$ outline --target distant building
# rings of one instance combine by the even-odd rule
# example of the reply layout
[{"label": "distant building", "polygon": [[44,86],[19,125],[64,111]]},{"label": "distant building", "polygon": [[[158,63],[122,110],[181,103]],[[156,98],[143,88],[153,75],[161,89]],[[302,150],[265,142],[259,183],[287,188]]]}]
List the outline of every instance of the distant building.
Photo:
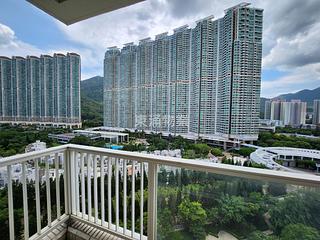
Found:
[{"label": "distant building", "polygon": [[42,55],[40,57],[28,56],[25,58],[17,56],[10,58],[0,56],[0,122],[16,124],[33,124],[52,125],[77,126],[81,126],[80,91],[81,68],[80,55],[73,53],[68,53],[67,55],[59,54],[54,54],[54,56]]},{"label": "distant building", "polygon": [[[281,100],[273,100],[269,103],[266,103],[266,107],[271,107],[267,109],[265,109],[265,116],[269,117],[270,115],[270,120],[274,121],[278,121],[282,122],[283,125],[296,126],[304,125],[306,121],[307,109],[307,104],[306,102],[302,102],[299,100],[292,100],[288,102]],[[270,114],[267,112],[270,108]]]},{"label": "distant building", "polygon": [[164,134],[181,135],[188,135],[197,138],[210,139],[214,137],[218,139],[250,141],[258,139],[260,103],[263,10],[251,7],[245,3],[225,10],[225,16],[219,19],[215,19],[211,16],[197,21],[194,29],[184,26],[174,29],[173,36],[166,33],[156,35],[155,40],[148,38],[139,41],[139,46],[132,43],[125,44],[123,48],[111,47],[105,52],[104,69],[104,126],[109,127],[152,132],[160,132]]},{"label": "distant building", "polygon": [[271,101],[270,114],[270,120],[279,120],[281,119],[281,115],[282,101],[280,100],[274,100],[276,101]]},{"label": "distant building", "polygon": [[271,105],[272,101],[271,100],[267,100],[266,102],[265,100],[265,108],[264,115],[264,119],[269,120],[271,120]]},{"label": "distant building", "polygon": [[307,108],[307,104],[306,102],[302,102],[299,100],[292,100],[290,103],[290,118],[289,125],[295,126],[304,125],[306,122]]},{"label": "distant building", "polygon": [[[271,169],[289,171],[296,171],[287,167],[297,167],[297,161],[301,160],[305,160],[314,161],[317,167],[317,171],[319,171],[320,165],[320,151],[311,149],[294,148],[288,147],[259,147],[255,152],[251,153],[250,158],[253,161],[260,164],[264,164],[266,166]],[[282,165],[276,162],[278,161],[282,162]]]},{"label": "distant building", "polygon": [[320,100],[314,100],[313,109],[313,124],[317,124],[316,125],[320,124]]},{"label": "distant building", "polygon": [[38,151],[46,149],[46,143],[44,142],[39,141],[41,140],[37,140],[37,141],[26,146],[25,150],[26,154],[28,152]]},{"label": "distant building", "polygon": [[78,136],[84,136],[92,140],[103,139],[111,143],[117,143],[128,142],[129,140],[129,134],[125,133],[116,132],[104,131],[103,129],[101,130],[98,129],[94,130],[86,129],[88,130],[75,130],[71,133],[55,134],[48,134],[49,138],[57,140],[60,143],[68,143],[74,138]]}]

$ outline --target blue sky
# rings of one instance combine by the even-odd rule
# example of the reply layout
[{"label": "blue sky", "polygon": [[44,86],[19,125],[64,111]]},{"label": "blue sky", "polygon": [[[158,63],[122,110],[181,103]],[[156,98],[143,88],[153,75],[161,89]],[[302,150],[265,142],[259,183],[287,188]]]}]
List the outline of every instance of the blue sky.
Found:
[{"label": "blue sky", "polygon": [[[217,18],[222,17],[224,9],[239,3],[238,1],[230,0],[221,1],[217,0],[150,0],[68,26],[61,23],[24,0],[2,0],[0,11],[0,55],[10,56],[15,55],[30,55],[51,54],[55,52],[78,52],[82,57],[82,80],[97,75],[103,75],[103,61],[104,53],[107,47],[116,45],[120,47],[125,43],[134,41],[168,31],[170,34],[173,28],[188,24],[193,27],[196,20],[212,14]],[[261,96],[274,97],[282,93],[293,92],[307,88],[312,89],[320,86],[320,19],[318,15],[320,11],[320,0],[305,0],[302,5],[300,0],[265,1],[261,0],[254,0],[252,5],[264,9],[263,65]]]}]

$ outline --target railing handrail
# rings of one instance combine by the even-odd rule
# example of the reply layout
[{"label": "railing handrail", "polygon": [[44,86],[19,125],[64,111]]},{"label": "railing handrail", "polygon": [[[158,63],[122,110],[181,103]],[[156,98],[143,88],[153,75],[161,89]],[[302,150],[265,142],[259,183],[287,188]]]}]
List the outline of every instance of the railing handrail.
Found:
[{"label": "railing handrail", "polygon": [[254,168],[207,162],[202,161],[164,156],[119,150],[115,150],[89,146],[72,144],[63,145],[46,149],[12,156],[3,158],[0,161],[0,167],[21,163],[35,158],[39,158],[56,153],[61,153],[61,151],[72,150],[85,153],[90,152],[98,155],[100,154],[140,162],[151,163],[199,171],[246,178],[250,178],[259,180],[263,180],[301,185],[306,186],[311,186],[320,187],[320,176],[310,174],[286,172],[264,169]]},{"label": "railing handrail", "polygon": [[44,150],[34,151],[26,153],[18,154],[0,159],[0,167],[5,167],[5,166],[17,164],[25,162],[32,159],[39,158],[53,154],[57,153],[61,153],[63,151],[67,150],[68,146],[69,145],[60,145],[62,146],[58,146],[45,149]]},{"label": "railing handrail", "polygon": [[[242,177],[248,179],[253,179],[304,186],[320,187],[320,176],[296,173],[282,172],[271,170],[229,165],[193,160],[118,150],[114,150],[89,146],[70,144],[12,156],[0,160],[0,167],[7,167],[8,185],[9,236],[11,240],[15,239],[13,195],[12,170],[12,165],[22,163],[22,174],[21,179],[23,191],[24,225],[24,231],[25,239],[29,239],[28,196],[26,169],[28,160],[34,160],[35,170],[35,188],[37,231],[31,238],[39,239],[63,220],[63,216],[78,216],[84,221],[104,228],[108,225],[108,229],[131,239],[147,239],[144,235],[144,196],[145,186],[148,190],[148,211],[147,234],[149,240],[157,239],[157,184],[158,176],[157,171],[161,165],[230,176]],[[50,172],[49,158],[53,159],[55,173],[58,177],[60,168],[64,168],[64,194],[65,206],[64,215],[61,216],[60,199],[60,177],[56,178],[57,221],[52,221],[51,207],[47,208],[47,226],[41,230],[41,213],[39,171],[39,162],[42,158],[45,163],[44,171],[47,205],[51,206]],[[120,186],[119,171],[120,164],[127,170],[127,163],[132,164],[131,197],[132,230],[127,229],[127,221],[124,221],[124,227],[120,229],[119,202],[122,197],[119,191]],[[140,191],[140,213],[138,213],[140,221],[140,232],[136,233],[135,222],[135,194]],[[127,173],[125,171],[123,183],[124,200],[123,211],[124,216],[127,216]],[[107,220],[105,211],[101,209],[101,221],[99,216],[98,198],[103,199],[102,206],[105,206],[105,198],[108,205]],[[113,172],[115,177],[115,202],[113,203],[111,190]],[[136,165],[140,174],[140,185],[136,188],[135,177]],[[107,178],[108,184],[105,190],[105,177],[104,168],[105,160],[107,160],[108,171]],[[98,187],[98,161],[100,157],[100,164],[100,187]],[[115,206],[115,221],[112,220],[112,206]],[[80,209],[80,183],[81,185],[81,200],[83,204]],[[147,187],[144,182],[144,174],[148,179]],[[148,164],[148,170],[146,175],[144,162]],[[59,158],[59,154],[63,154],[63,164]],[[85,193],[85,184],[89,193]],[[78,178],[81,172],[81,180]],[[93,185],[93,192],[90,191]]]},{"label": "railing handrail", "polygon": [[261,180],[277,182],[279,181],[283,183],[294,184],[305,186],[309,186],[320,187],[320,176],[310,174],[286,172],[267,169],[263,169],[230,165],[225,164],[213,163],[195,160],[163,156],[118,150],[114,150],[96,147],[71,144],[67,144],[68,149],[81,152],[90,152],[90,153],[106,155],[119,158],[141,162],[152,163],[162,165],[188,169],[193,170],[213,173],[232,176],[256,179]]}]

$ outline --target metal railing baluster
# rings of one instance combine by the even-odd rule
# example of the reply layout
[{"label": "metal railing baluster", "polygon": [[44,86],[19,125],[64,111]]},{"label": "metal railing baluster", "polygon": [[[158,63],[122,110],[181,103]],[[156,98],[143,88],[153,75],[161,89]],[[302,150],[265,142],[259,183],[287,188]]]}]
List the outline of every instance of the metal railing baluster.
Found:
[{"label": "metal railing baluster", "polygon": [[14,226],[14,222],[13,199],[12,181],[12,177],[11,176],[12,172],[11,169],[11,165],[8,165],[7,167],[8,185],[8,205],[9,223],[9,230],[10,240],[14,240],[15,238]]},{"label": "metal railing baluster", "polygon": [[111,158],[108,158],[108,228],[111,229],[112,219],[112,205],[111,186],[112,170]]},{"label": "metal railing baluster", "polygon": [[156,239],[157,233],[157,183],[158,179],[157,176],[157,164],[155,163],[148,163],[148,218],[147,233],[148,239],[152,240]]},{"label": "metal railing baluster", "polygon": [[55,153],[54,160],[55,158],[55,165],[56,185],[56,200],[57,214],[57,218],[59,221],[61,216],[60,201],[60,184],[59,167],[59,158],[58,153]]},{"label": "metal railing baluster", "polygon": [[23,162],[22,165],[22,176],[23,194],[23,201],[24,219],[24,237],[26,240],[29,239],[29,228],[28,203],[27,185],[27,181],[26,174],[27,171],[26,166],[26,162]]},{"label": "metal railing baluster", "polygon": [[68,152],[66,151],[64,151],[63,156],[63,165],[64,169],[63,169],[64,187],[64,198],[65,214],[69,214],[69,207],[68,190],[68,167],[67,163],[68,159]]},{"label": "metal railing baluster", "polygon": [[97,223],[98,221],[98,210],[99,212],[98,205],[98,201],[97,184],[97,157],[95,154],[93,157],[93,169],[94,185],[94,211],[95,209],[94,216],[94,222]]},{"label": "metal railing baluster", "polygon": [[36,206],[36,213],[37,229],[37,233],[40,234],[41,232],[41,223],[40,206],[40,197],[39,180],[39,159],[35,159],[35,188]]},{"label": "metal railing baluster", "polygon": [[76,155],[75,151],[70,151],[70,161],[68,161],[70,168],[70,190],[72,191],[68,191],[71,193],[71,209],[72,209],[71,213],[75,215],[77,214],[76,209],[76,179],[75,181],[76,176],[75,161]]},{"label": "metal railing baluster", "polygon": [[51,215],[51,200],[50,185],[49,168],[49,157],[51,156],[46,156],[45,159],[45,171],[46,185],[46,189],[47,207],[47,215],[48,227],[51,227],[51,220],[52,222]]},{"label": "metal railing baluster", "polygon": [[105,157],[102,155],[100,155],[100,181],[101,201],[101,225],[104,226],[105,224],[105,199],[104,190],[105,192],[104,183],[105,179],[104,172],[104,165]]},{"label": "metal railing baluster", "polygon": [[119,227],[119,159],[117,158],[115,158],[115,193],[116,193],[115,198],[115,202],[116,212],[115,210],[116,216],[116,231],[118,231]]},{"label": "metal railing baluster", "polygon": [[81,202],[82,206],[81,212],[82,210],[82,216],[83,220],[86,213],[85,198],[86,200],[85,189],[85,181],[84,162],[85,162],[84,158],[84,154],[82,152],[80,157],[81,165],[81,200],[82,198]]},{"label": "metal railing baluster", "polygon": [[132,239],[134,237],[135,229],[135,161],[132,161],[132,172],[131,170],[132,178],[132,184],[131,201],[132,201],[131,206],[131,219],[132,223],[131,230],[131,235]]},{"label": "metal railing baluster", "polygon": [[88,219],[89,221],[93,220],[91,219],[92,215],[92,211],[91,194],[91,156],[92,156],[91,154],[87,154],[87,184],[88,200]]},{"label": "metal railing baluster", "polygon": [[79,185],[79,163],[78,158],[80,154],[76,152],[75,155],[74,163],[75,167],[74,170],[75,168],[75,192],[76,196],[75,194],[76,202],[76,215],[78,216],[80,213],[80,202]]},{"label": "metal railing baluster", "polygon": [[140,199],[140,239],[142,239],[143,235],[143,213],[144,197],[144,165],[142,161],[140,164],[140,182],[140,194],[141,192]]},{"label": "metal railing baluster", "polygon": [[123,233],[126,234],[127,224],[127,160],[123,159]]}]

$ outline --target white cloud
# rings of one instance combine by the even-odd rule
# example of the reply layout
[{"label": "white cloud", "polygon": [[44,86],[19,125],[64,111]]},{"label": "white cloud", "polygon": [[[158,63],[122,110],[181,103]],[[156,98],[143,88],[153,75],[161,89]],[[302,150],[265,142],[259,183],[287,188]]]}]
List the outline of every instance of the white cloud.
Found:
[{"label": "white cloud", "polygon": [[294,70],[287,75],[271,81],[262,81],[262,96],[271,98],[283,94],[291,92],[296,92],[303,89],[313,89],[320,86],[320,63],[314,63],[316,64],[311,64],[304,66],[295,68]]},{"label": "white cloud", "polygon": [[0,55],[9,56],[19,55],[23,56],[30,55],[37,55],[41,54],[41,50],[34,46],[24,42],[20,40],[15,36],[15,32],[9,27],[5,25],[0,23]]},{"label": "white cloud", "polygon": [[[153,37],[157,34],[168,31],[172,33],[173,29],[185,24],[194,25],[196,20],[212,14],[217,18],[222,17],[226,8],[238,4],[238,0],[227,0],[223,1],[215,0],[148,0],[137,4],[68,26],[56,21],[59,28],[72,43],[64,46],[54,46],[49,53],[73,51],[79,53],[82,58],[82,79],[96,75],[103,75],[103,58],[107,47],[116,45],[120,47],[127,42],[138,42],[138,40],[147,37]],[[319,80],[320,73],[316,69],[320,60],[320,19],[318,15],[320,11],[320,0],[305,0],[302,5],[301,0],[287,0],[277,1],[253,0],[251,5],[264,9],[263,64],[264,68],[285,70],[288,74],[273,81],[262,81],[262,96],[275,96],[280,93],[307,88],[314,88],[320,85]],[[21,55],[46,53],[48,49],[39,49],[16,38],[14,31],[4,25],[0,25],[0,55]]]},{"label": "white cloud", "polygon": [[17,38],[14,31],[9,27],[5,25],[0,23],[0,55],[9,57],[14,56],[23,56],[32,55],[39,56],[42,54],[48,54],[52,55],[55,53],[60,53],[65,54],[68,52],[73,52],[80,53],[82,58],[82,79],[86,79],[93,76],[98,74],[102,74],[100,65],[102,65],[103,54],[98,57],[93,53],[92,49],[81,47],[83,48],[67,47],[68,46],[60,47],[58,46],[54,49],[40,49],[32,45],[22,41]]},{"label": "white cloud", "polygon": [[320,38],[320,22],[313,25],[310,30],[304,33],[298,33],[291,37],[284,37],[278,38],[275,45],[271,50],[269,54],[264,58],[264,67],[270,68],[274,68],[290,70],[291,69],[297,67],[320,62],[320,50],[319,46]]}]

